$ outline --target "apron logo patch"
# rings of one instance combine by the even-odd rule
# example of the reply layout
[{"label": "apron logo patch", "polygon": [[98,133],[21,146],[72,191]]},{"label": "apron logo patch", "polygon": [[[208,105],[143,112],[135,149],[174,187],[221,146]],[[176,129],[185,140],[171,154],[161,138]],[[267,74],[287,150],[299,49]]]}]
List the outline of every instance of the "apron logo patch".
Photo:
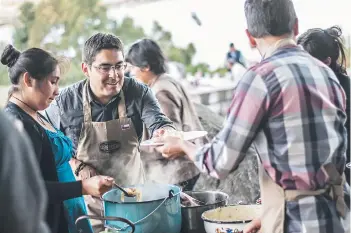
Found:
[{"label": "apron logo patch", "polygon": [[111,140],[113,141],[108,141],[100,143],[99,148],[101,152],[110,153],[116,151],[121,148],[121,143],[119,141]]},{"label": "apron logo patch", "polygon": [[121,126],[122,130],[125,130],[130,129],[130,124],[125,124]]}]

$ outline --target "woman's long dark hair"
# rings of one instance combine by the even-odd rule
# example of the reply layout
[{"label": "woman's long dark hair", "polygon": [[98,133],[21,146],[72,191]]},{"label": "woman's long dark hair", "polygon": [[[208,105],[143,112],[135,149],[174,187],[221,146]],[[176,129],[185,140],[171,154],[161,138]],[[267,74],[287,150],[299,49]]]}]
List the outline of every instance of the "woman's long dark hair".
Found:
[{"label": "woman's long dark hair", "polygon": [[298,39],[297,43],[303,46],[304,49],[314,57],[322,61],[326,61],[329,56],[331,60],[330,67],[335,73],[337,76],[341,74],[347,75],[346,68],[346,58],[345,51],[342,38],[342,31],[340,27],[336,26],[333,26],[329,28],[324,30],[319,28],[310,29],[301,35]]}]

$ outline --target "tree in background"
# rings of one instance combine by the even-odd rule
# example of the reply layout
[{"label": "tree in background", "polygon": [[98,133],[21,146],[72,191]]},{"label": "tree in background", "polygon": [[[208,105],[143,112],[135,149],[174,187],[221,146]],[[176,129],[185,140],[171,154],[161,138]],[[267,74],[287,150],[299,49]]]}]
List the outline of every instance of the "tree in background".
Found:
[{"label": "tree in background", "polygon": [[33,23],[35,20],[35,5],[31,2],[24,2],[20,7],[20,11],[19,20],[21,24],[22,25],[16,28],[13,36],[15,45],[18,49],[23,50],[27,48],[28,47],[29,33],[31,27],[32,27]]},{"label": "tree in background", "polygon": [[114,20],[109,23],[108,27],[108,31],[118,36],[120,36],[123,41],[123,42],[128,48],[128,45],[132,43],[141,38],[145,37],[146,35],[143,28],[134,24],[134,20],[133,19],[129,17],[125,17],[120,24],[118,22]]},{"label": "tree in background", "polygon": [[[93,34],[97,32],[109,32],[121,37],[123,41],[127,46],[138,39],[148,37],[142,27],[136,26],[132,18],[126,17],[120,22],[107,18],[107,9],[99,1],[93,0],[61,0],[59,1],[53,0],[40,1],[37,5],[29,2],[24,3],[20,8],[19,20],[22,26],[17,27],[13,35],[15,46],[22,50],[31,47],[39,47],[47,50],[56,55],[65,55],[71,59],[71,66],[69,71],[63,80],[63,84],[72,83],[80,79],[84,78],[80,70],[81,56],[81,51],[84,41]],[[165,52],[168,59],[182,63],[188,66],[192,66],[192,60],[196,52],[195,46],[191,44],[184,48],[179,48],[174,45],[171,33],[165,30],[158,22],[154,22],[154,26],[150,37],[158,42]]]},{"label": "tree in background", "polygon": [[184,64],[187,68],[187,69],[191,70],[193,69],[188,68],[193,66],[193,58],[196,53],[196,49],[193,43],[189,43],[185,48],[180,48],[175,46],[172,40],[172,34],[168,31],[166,31],[156,20],[153,25],[151,34],[150,38],[151,38],[157,42],[163,50],[168,60],[178,62]]},{"label": "tree in background", "polygon": [[95,32],[106,30],[106,25],[110,22],[107,17],[106,8],[97,1],[93,0],[62,0],[58,1],[52,0],[40,1],[37,5],[27,2],[20,7],[19,21],[21,22],[21,26],[15,29],[14,35],[13,35],[15,46],[22,50],[31,47],[39,47],[47,50],[56,55],[65,55],[71,59],[71,68],[62,83],[71,83],[83,78],[80,70],[81,56],[81,49],[85,40]]},{"label": "tree in background", "polygon": [[[196,53],[196,49],[194,44],[190,43],[183,48],[176,46],[172,40],[172,34],[161,26],[158,22],[154,22],[151,34],[147,35],[143,29],[135,24],[133,18],[127,17],[119,22],[108,18],[106,7],[97,0],[46,0],[35,4],[30,2],[26,2],[21,5],[19,17],[20,25],[15,28],[13,37],[15,46],[21,50],[31,47],[39,47],[47,50],[56,55],[65,55],[71,59],[71,64],[70,69],[63,80],[63,85],[71,83],[84,78],[81,71],[81,51],[84,41],[93,34],[97,32],[109,32],[121,37],[126,47],[138,39],[145,37],[153,39],[159,43],[169,61],[174,61],[184,64],[189,72],[195,74],[200,68],[203,73],[210,73],[209,65],[201,63],[193,65],[193,58]],[[7,73],[5,67],[0,67],[0,85],[8,85],[10,81],[6,78],[1,78]]]},{"label": "tree in background", "polygon": [[[7,67],[3,65],[0,62],[0,85],[5,85],[3,84],[8,85],[6,84],[10,83],[8,76]],[[3,51],[6,45],[5,43],[1,42],[0,43],[0,51]]]},{"label": "tree in background", "polygon": [[118,35],[123,35],[123,41],[129,43],[141,37],[145,36],[143,29],[134,25],[133,19],[129,18],[123,19],[121,23],[112,20],[107,17],[107,10],[99,1],[93,0],[62,0],[58,1],[54,0],[40,1],[37,6],[32,3],[24,3],[20,8],[20,14],[19,19],[21,23],[20,27],[16,28],[14,35],[15,46],[21,49],[25,49],[31,47],[39,47],[47,50],[56,55],[65,55],[71,59],[71,66],[69,71],[63,80],[63,84],[71,83],[84,78],[80,69],[83,43],[87,39],[93,34],[97,32],[109,32]]}]

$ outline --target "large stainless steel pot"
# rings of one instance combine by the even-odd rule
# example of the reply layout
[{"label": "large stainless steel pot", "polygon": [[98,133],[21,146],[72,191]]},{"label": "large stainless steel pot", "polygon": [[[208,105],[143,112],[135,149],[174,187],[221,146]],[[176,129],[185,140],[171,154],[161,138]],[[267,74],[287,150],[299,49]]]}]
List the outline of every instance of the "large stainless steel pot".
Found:
[{"label": "large stainless steel pot", "polygon": [[185,192],[185,193],[202,202],[206,205],[187,207],[181,207],[182,217],[182,228],[181,233],[205,233],[204,223],[201,217],[202,213],[208,210],[214,209],[219,207],[226,206],[228,201],[229,196],[225,193],[217,191],[200,191],[196,192]]}]

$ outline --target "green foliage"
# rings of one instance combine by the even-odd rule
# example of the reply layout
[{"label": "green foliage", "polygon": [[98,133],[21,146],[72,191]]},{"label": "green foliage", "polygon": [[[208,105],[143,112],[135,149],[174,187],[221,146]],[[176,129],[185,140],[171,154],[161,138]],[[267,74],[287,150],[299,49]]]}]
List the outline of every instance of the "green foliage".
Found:
[{"label": "green foliage", "polygon": [[188,72],[192,74],[194,74],[198,71],[202,72],[203,74],[208,73],[210,73],[210,68],[208,64],[204,63],[199,63],[193,66],[188,66],[187,68],[187,72]]},{"label": "green foliage", "polygon": [[30,30],[35,20],[35,5],[31,2],[26,2],[21,5],[20,10],[19,21],[21,22],[21,26],[17,27],[15,30],[13,38],[14,38],[14,43],[17,48],[21,50],[22,50],[28,47],[28,42],[29,38]]},{"label": "green foliage", "polygon": [[8,76],[7,70],[5,66],[1,65],[0,70],[0,86],[4,85],[5,86],[9,85],[10,83]]},{"label": "green foliage", "polygon": [[[81,61],[82,49],[84,41],[93,34],[100,31],[112,33],[121,37],[126,47],[140,38],[147,37],[156,40],[163,50],[168,60],[183,63],[189,72],[194,73],[199,70],[207,73],[211,71],[208,65],[201,63],[193,66],[193,58],[196,53],[195,45],[191,43],[183,48],[175,46],[172,40],[172,34],[161,26],[158,22],[154,22],[151,34],[147,36],[142,27],[137,26],[132,18],[127,17],[120,21],[111,20],[107,16],[107,8],[98,0],[44,0],[35,5],[26,1],[20,8],[19,20],[22,24],[16,28],[13,37],[15,45],[18,49],[23,50],[30,47],[39,47],[50,51],[56,55],[65,55],[71,59],[70,70],[66,75],[62,82],[63,85],[75,82],[85,77],[81,71]],[[4,84],[8,83],[8,78],[3,78],[7,73],[5,67],[0,67],[0,84]]]},{"label": "green foliage", "polygon": [[[8,76],[7,67],[3,65],[0,62],[0,86],[4,85],[5,86],[9,85],[10,83]],[[0,51],[3,51],[6,45],[2,42],[0,42]]]},{"label": "green foliage", "polygon": [[194,56],[196,53],[196,49],[193,43],[188,44],[186,48],[180,48],[175,46],[172,40],[172,34],[168,31],[166,31],[156,20],[153,25],[152,32],[150,38],[158,42],[158,43],[169,60],[181,63],[187,66],[192,66],[192,60]]},{"label": "green foliage", "polygon": [[106,9],[99,1],[93,0],[62,0],[58,1],[52,0],[41,1],[37,6],[30,3],[24,3],[20,8],[20,14],[19,19],[21,26],[16,29],[13,36],[16,47],[22,50],[31,47],[39,47],[47,50],[56,55],[65,55],[71,59],[71,66],[69,71],[63,80],[63,84],[71,83],[83,78],[80,68],[81,60],[81,51],[84,41],[94,33],[98,31],[105,31],[107,25],[110,21],[107,17]]},{"label": "green foliage", "polygon": [[218,68],[212,71],[211,74],[215,74],[215,73],[219,74],[220,77],[224,77],[227,73],[228,72],[226,68],[225,67],[221,67],[219,68]]},{"label": "green foliage", "polygon": [[120,37],[125,45],[127,46],[137,40],[146,36],[144,31],[142,27],[138,26],[135,25],[133,19],[129,17],[127,17],[123,19],[121,23],[119,23],[116,21],[111,21],[108,26],[110,32]]}]

